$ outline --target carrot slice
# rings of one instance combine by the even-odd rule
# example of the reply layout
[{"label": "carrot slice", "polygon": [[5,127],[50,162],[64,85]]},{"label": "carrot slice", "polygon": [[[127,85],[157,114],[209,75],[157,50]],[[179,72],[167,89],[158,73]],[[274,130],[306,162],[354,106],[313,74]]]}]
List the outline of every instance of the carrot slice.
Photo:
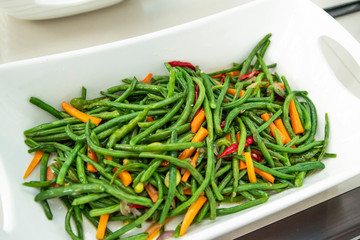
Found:
[{"label": "carrot slice", "polygon": [[[228,93],[232,95],[235,95],[236,93],[236,89],[230,88],[228,88],[227,90],[227,94]],[[239,97],[242,97],[244,95],[245,91],[246,90],[241,90],[239,94]],[[218,85],[222,85],[222,84],[218,82],[215,80],[214,80]]]},{"label": "carrot slice", "polygon": [[[234,77],[239,75],[240,72],[237,70],[227,73],[225,73],[231,77]],[[221,78],[223,74],[216,74],[218,75],[213,75],[212,78]]]},{"label": "carrot slice", "polygon": [[[269,127],[270,127],[271,132],[274,138],[275,138],[275,130],[278,130],[279,133],[282,141],[284,145],[286,141],[286,138],[282,131],[279,130],[274,123],[271,123]],[[268,121],[270,118],[269,114],[267,113],[265,113],[261,115],[261,117],[264,121]]]},{"label": "carrot slice", "polygon": [[[118,176],[121,180],[124,185],[125,186],[129,186],[131,183],[132,182],[132,178],[129,172],[127,171],[122,171],[124,172],[120,172]],[[116,173],[117,170],[114,169]]]},{"label": "carrot slice", "polygon": [[241,134],[242,133],[238,132],[236,134],[237,143],[241,142],[240,141],[240,138]]},{"label": "carrot slice", "polygon": [[[193,138],[191,142],[199,142],[203,141],[208,134],[208,130],[203,127],[200,127],[200,128],[196,134]],[[195,150],[195,148],[191,148],[183,150],[179,156],[178,159],[183,160],[190,157],[192,155]]]},{"label": "carrot slice", "polygon": [[[195,154],[190,163],[193,167],[196,167],[196,162],[200,154],[200,149],[197,149],[196,153]],[[190,177],[190,173],[189,170],[186,170],[181,179],[183,182],[187,182],[188,178]]]},{"label": "carrot slice", "polygon": [[97,230],[96,238],[99,239],[104,239],[105,237],[105,232],[107,225],[109,217],[109,214],[103,214],[105,215],[101,215],[99,221],[98,225]]},{"label": "carrot slice", "polygon": [[[97,162],[98,162],[98,160],[96,152],[92,151],[88,146],[87,152],[87,156],[91,159]],[[87,164],[87,169],[88,171],[93,173],[97,172],[97,170],[92,164],[88,163]]]},{"label": "carrot slice", "polygon": [[153,116],[147,116],[146,118],[146,122],[153,122],[154,121],[152,117]]},{"label": "carrot slice", "polygon": [[[269,182],[274,183],[275,177],[271,174],[261,170],[255,167],[254,168],[255,173],[256,173],[262,177],[268,180]],[[239,170],[242,170],[247,168],[247,166],[245,162],[241,161],[240,160]]]},{"label": "carrot slice", "polygon": [[37,151],[36,151],[34,156],[27,169],[23,177],[23,179],[26,179],[31,173],[41,160],[44,153],[44,152],[39,150]]},{"label": "carrot slice", "polygon": [[150,73],[140,82],[149,83],[152,77],[152,73]]},{"label": "carrot slice", "polygon": [[285,139],[285,140],[284,144],[288,143],[291,139],[282,121],[283,120],[279,118],[274,121],[275,126],[278,128],[279,132],[280,132],[284,135]]},{"label": "carrot slice", "polygon": [[[191,188],[185,188],[184,190],[183,188],[183,193],[186,195],[192,195]],[[204,192],[203,192],[199,195],[204,195]]]},{"label": "carrot slice", "polygon": [[73,117],[76,118],[85,123],[89,120],[97,126],[99,125],[102,120],[101,118],[94,117],[80,111],[75,108],[66,102],[64,101],[61,105],[65,112],[66,112]]},{"label": "carrot slice", "polygon": [[290,101],[289,110],[290,118],[292,127],[295,134],[299,134],[304,132],[302,124],[297,110],[295,104],[294,100],[293,99]]},{"label": "carrot slice", "polygon": [[191,204],[184,217],[180,230],[180,236],[183,236],[190,225],[199,211],[206,201],[207,199],[205,196],[201,195],[200,195],[197,200],[193,203]]},{"label": "carrot slice", "polygon": [[154,203],[158,200],[158,192],[151,184],[147,184],[145,187],[145,188],[151,199]]},{"label": "carrot slice", "polygon": [[251,153],[249,152],[245,152],[245,158],[247,170],[249,181],[252,183],[256,183],[257,181],[256,182],[256,177],[254,168],[253,163],[251,156]]},{"label": "carrot slice", "polygon": [[151,240],[155,239],[155,237],[159,235],[161,228],[168,223],[171,219],[172,218],[166,218],[163,224],[156,222],[150,225],[150,226],[144,231],[148,233],[148,236],[146,240]]},{"label": "carrot slice", "polygon": [[191,123],[191,131],[192,133],[196,133],[199,128],[205,119],[205,112],[203,108],[201,108],[197,115],[194,118]]}]

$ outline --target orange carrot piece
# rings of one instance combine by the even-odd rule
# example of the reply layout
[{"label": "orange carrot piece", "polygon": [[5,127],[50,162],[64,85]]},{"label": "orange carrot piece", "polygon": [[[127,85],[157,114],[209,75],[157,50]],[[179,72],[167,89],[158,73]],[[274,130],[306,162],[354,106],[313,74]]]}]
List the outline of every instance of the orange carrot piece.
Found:
[{"label": "orange carrot piece", "polygon": [[36,151],[34,156],[27,169],[23,177],[23,179],[26,179],[31,173],[41,160],[44,153],[44,152],[39,150],[37,151]]},{"label": "orange carrot piece", "polygon": [[249,152],[245,152],[245,158],[247,170],[249,181],[252,183],[256,183],[257,181],[256,182],[256,177],[254,168],[253,163],[251,156],[251,153]]},{"label": "orange carrot piece", "polygon": [[[200,149],[197,149],[196,153],[195,154],[190,163],[193,167],[196,167],[196,162],[200,154]],[[180,181],[187,182],[188,178],[190,177],[190,173],[189,170],[186,170],[181,179],[182,180]]]},{"label": "orange carrot piece", "polygon": [[[256,173],[262,177],[268,180],[269,182],[274,183],[275,177],[271,174],[263,171],[255,167],[254,168],[255,173]],[[247,166],[245,162],[241,161],[240,160],[239,170],[242,170],[247,168]]]},{"label": "orange carrot piece", "polygon": [[[55,175],[49,166],[47,166],[46,181],[49,181],[55,178]],[[54,187],[58,187],[61,185],[59,185],[55,183],[54,183],[49,186]],[[65,182],[62,184],[65,185]]]},{"label": "orange carrot piece", "polygon": [[[235,71],[227,73],[225,73],[231,77],[234,77],[239,75],[240,72],[237,70],[235,70]],[[223,74],[216,74],[218,75],[213,75],[212,78],[221,78]]]},{"label": "orange carrot piece", "polygon": [[154,203],[158,200],[158,192],[151,184],[147,184],[145,187],[145,188],[151,199]]},{"label": "orange carrot piece", "polygon": [[242,161],[240,161],[239,167],[239,171],[240,170],[246,169],[246,163]]},{"label": "orange carrot piece", "polygon": [[240,138],[241,134],[242,133],[238,132],[236,134],[237,143],[241,142],[240,141]]},{"label": "orange carrot piece", "polygon": [[191,122],[191,131],[192,133],[196,133],[199,128],[205,119],[205,112],[203,108],[201,108],[199,112],[194,118]]},{"label": "orange carrot piece", "polygon": [[159,235],[161,228],[168,223],[171,219],[172,218],[166,218],[163,224],[156,222],[150,225],[150,226],[144,231],[148,233],[148,236],[146,240],[151,240],[155,239],[155,237]]},{"label": "orange carrot piece", "polygon": [[[193,138],[191,142],[199,142],[203,141],[208,134],[208,130],[203,127],[200,127],[200,128],[196,134]],[[195,148],[191,148],[183,150],[179,156],[178,159],[183,160],[190,157],[192,155],[195,150]]]},{"label": "orange carrot piece", "polygon": [[191,204],[184,217],[180,230],[180,236],[183,236],[190,225],[199,211],[206,201],[207,199],[205,196],[201,195],[200,195],[197,200],[193,203]]},{"label": "orange carrot piece", "polygon": [[230,133],[226,134],[225,136],[230,143],[231,141]]},{"label": "orange carrot piece", "polygon": [[122,171],[124,172],[120,172],[118,176],[121,180],[124,185],[125,186],[129,186],[131,183],[132,182],[132,178],[129,172],[127,171]]},{"label": "orange carrot piece", "polygon": [[289,110],[290,118],[292,127],[295,134],[299,134],[304,132],[302,124],[297,110],[295,104],[294,100],[293,99],[290,101]]},{"label": "orange carrot piece", "polygon": [[105,215],[101,215],[99,221],[98,225],[97,230],[96,238],[100,240],[100,239],[104,239],[105,237],[105,232],[107,225],[109,217],[109,214],[103,214]]},{"label": "orange carrot piece", "polygon": [[[286,141],[286,138],[282,131],[279,130],[274,123],[271,123],[269,127],[270,127],[271,132],[274,138],[275,138],[275,130],[277,130],[279,132],[281,139],[284,145]],[[265,113],[261,115],[261,117],[264,121],[268,121],[270,118],[271,117],[267,114],[269,113]]]},{"label": "orange carrot piece", "polygon": [[[183,188],[183,193],[186,195],[192,195],[191,188],[185,188],[184,190]],[[199,195],[204,195],[204,192],[203,192]]]},{"label": "orange carrot piece", "polygon": [[152,77],[152,73],[150,73],[140,82],[149,83]]},{"label": "orange carrot piece", "polygon": [[64,101],[61,105],[65,112],[66,112],[73,117],[76,118],[85,123],[89,120],[97,126],[99,125],[102,120],[101,118],[94,117],[80,111],[75,108],[66,102]]},{"label": "orange carrot piece", "polygon": [[[92,151],[88,146],[87,152],[87,156],[91,159],[97,162],[98,162],[98,160],[96,152]],[[97,170],[92,164],[88,163],[87,164],[87,169],[88,171],[93,173],[97,172]]]},{"label": "orange carrot piece", "polygon": [[285,141],[284,144],[288,143],[291,139],[283,123],[281,118],[277,119],[274,122],[275,125],[278,129],[284,136],[285,137]]},{"label": "orange carrot piece", "polygon": [[146,118],[146,122],[153,122],[154,121],[152,117],[153,116],[147,116]]},{"label": "orange carrot piece", "polygon": [[[283,83],[273,83],[276,84],[280,87],[285,90],[285,87]],[[269,83],[268,83],[264,86],[269,86]]]},{"label": "orange carrot piece", "polygon": [[[228,88],[227,90],[227,94],[228,93],[232,95],[235,95],[236,93],[236,89],[230,88]],[[239,94],[239,97],[242,97],[245,92],[245,90],[241,90]],[[222,84],[218,82],[215,80],[214,80],[218,85],[222,85]]]},{"label": "orange carrot piece", "polygon": [[269,173],[263,171],[257,168],[254,168],[255,173],[256,173],[262,177],[268,180],[269,182],[274,183],[275,177]]}]

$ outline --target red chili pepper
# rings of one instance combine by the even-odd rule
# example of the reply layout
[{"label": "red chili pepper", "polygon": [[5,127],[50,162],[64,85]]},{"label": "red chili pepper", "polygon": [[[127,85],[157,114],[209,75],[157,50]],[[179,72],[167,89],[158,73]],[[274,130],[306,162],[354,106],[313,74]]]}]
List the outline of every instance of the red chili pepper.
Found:
[{"label": "red chili pepper", "polygon": [[257,152],[251,151],[251,155],[252,159],[253,159],[258,162],[262,162],[262,158],[260,157],[261,156],[256,153]]},{"label": "red chili pepper", "polygon": [[225,120],[221,123],[220,127],[223,128],[225,127],[226,121]]},{"label": "red chili pepper", "polygon": [[[239,144],[237,143],[232,144],[230,147],[229,147],[224,150],[224,152],[219,155],[218,158],[231,154],[238,151],[238,146]],[[249,146],[250,145],[254,142],[253,136],[251,136],[246,138],[245,147]]]},{"label": "red chili pepper", "polygon": [[148,207],[146,207],[141,205],[135,204],[134,204],[129,207],[131,208],[136,208],[143,209]]},{"label": "red chili pepper", "polygon": [[222,74],[221,79],[221,81],[219,82],[224,83],[226,75],[227,74]]},{"label": "red chili pepper", "polygon": [[199,94],[199,88],[198,84],[196,84],[195,97],[194,104],[197,102]]},{"label": "red chili pepper", "polygon": [[172,61],[167,63],[169,64],[169,65],[173,67],[179,66],[180,67],[187,67],[195,71],[196,71],[196,68],[192,64],[188,62],[176,61]]},{"label": "red chili pepper", "polygon": [[241,80],[245,79],[250,78],[263,72],[255,70],[254,71],[247,73],[244,74],[238,77],[239,80]]}]

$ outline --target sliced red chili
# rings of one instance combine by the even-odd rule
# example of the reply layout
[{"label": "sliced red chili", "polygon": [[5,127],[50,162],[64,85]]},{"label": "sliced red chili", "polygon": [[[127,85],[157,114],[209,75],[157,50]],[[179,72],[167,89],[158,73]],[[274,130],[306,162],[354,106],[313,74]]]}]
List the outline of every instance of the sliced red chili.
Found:
[{"label": "sliced red chili", "polygon": [[176,61],[171,61],[167,63],[169,64],[169,65],[173,67],[179,66],[180,67],[187,67],[195,71],[196,71],[196,68],[192,64],[188,62]]},{"label": "sliced red chili", "polygon": [[[217,157],[223,157],[238,151],[238,146],[239,144],[237,143],[232,144],[230,147],[229,147],[225,149],[223,153],[222,153]],[[254,142],[254,140],[253,136],[251,136],[246,138],[245,147],[249,146],[250,145]]]},{"label": "sliced red chili", "polygon": [[129,207],[131,208],[136,208],[143,209],[148,207],[136,204],[134,204]]},{"label": "sliced red chili", "polygon": [[244,74],[238,77],[239,80],[241,80],[245,79],[250,78],[263,72],[255,70],[254,71],[247,73]]}]

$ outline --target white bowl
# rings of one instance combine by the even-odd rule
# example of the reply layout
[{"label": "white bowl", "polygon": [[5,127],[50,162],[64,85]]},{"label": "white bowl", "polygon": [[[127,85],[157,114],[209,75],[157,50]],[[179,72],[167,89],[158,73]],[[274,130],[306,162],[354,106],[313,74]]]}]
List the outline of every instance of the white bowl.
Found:
[{"label": "white bowl", "polygon": [[[360,47],[356,40],[333,19],[322,10],[310,2],[302,0],[291,1],[285,0],[263,0],[253,2],[200,20],[139,37],[77,51],[7,64],[0,66],[0,77],[2,84],[0,91],[1,116],[0,121],[1,130],[0,159],[0,192],[4,215],[4,221],[1,239],[64,239],[68,238],[64,228],[64,208],[60,205],[56,206],[57,201],[50,201],[55,216],[53,221],[48,221],[44,215],[41,206],[33,201],[36,191],[22,186],[22,177],[31,158],[24,143],[23,131],[35,125],[52,120],[47,113],[42,112],[28,102],[30,96],[36,96],[59,108],[62,101],[80,95],[81,86],[86,86],[91,97],[98,96],[98,92],[119,83],[121,78],[136,76],[140,79],[150,72],[157,74],[167,73],[162,62],[174,60],[188,61],[200,66],[204,71],[209,72],[231,66],[231,62],[238,62],[245,58],[254,45],[267,33],[272,33],[272,42],[265,57],[266,63],[277,62],[276,72],[286,76],[293,89],[306,90],[318,109],[319,122],[318,139],[323,139],[324,115],[328,111],[331,125],[331,136],[328,151],[339,154],[337,158],[324,160],[325,169],[306,178],[303,187],[291,189],[272,196],[268,202],[245,211],[192,225],[183,239],[212,239],[242,227],[322,192],[360,173],[360,162],[358,161],[359,127],[357,120],[360,116],[359,99],[337,79],[322,53],[319,41],[323,35],[335,40],[351,53],[357,63],[360,64]],[[95,231],[93,227],[86,226],[86,239],[94,239]],[[38,179],[38,169],[28,179]],[[134,229],[133,233],[144,229]]]},{"label": "white bowl", "polygon": [[124,0],[0,0],[0,8],[4,10],[8,14],[17,18],[29,20],[39,20],[56,18],[68,16],[91,11],[102,8],[110,6],[123,1]]}]

